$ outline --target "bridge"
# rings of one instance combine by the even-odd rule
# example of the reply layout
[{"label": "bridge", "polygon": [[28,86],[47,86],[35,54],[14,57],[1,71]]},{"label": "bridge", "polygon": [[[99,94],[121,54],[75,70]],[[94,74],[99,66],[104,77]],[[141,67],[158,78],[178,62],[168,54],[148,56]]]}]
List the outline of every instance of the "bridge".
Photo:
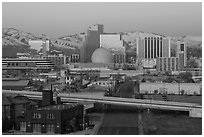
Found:
[{"label": "bridge", "polygon": [[[201,118],[202,116],[202,106],[192,103],[175,102],[167,101],[149,100],[139,99],[129,98],[109,97],[103,96],[103,93],[85,93],[81,92],[79,93],[59,93],[58,96],[61,97],[62,101],[72,102],[85,102],[96,103],[96,102],[100,103],[109,104],[133,106],[140,108],[150,108],[167,110],[184,111],[185,111],[189,112],[189,116],[192,117],[197,117]],[[42,99],[42,94],[41,92],[23,91],[5,90],[2,90],[3,93],[16,94],[20,94],[28,97],[34,99]]]}]

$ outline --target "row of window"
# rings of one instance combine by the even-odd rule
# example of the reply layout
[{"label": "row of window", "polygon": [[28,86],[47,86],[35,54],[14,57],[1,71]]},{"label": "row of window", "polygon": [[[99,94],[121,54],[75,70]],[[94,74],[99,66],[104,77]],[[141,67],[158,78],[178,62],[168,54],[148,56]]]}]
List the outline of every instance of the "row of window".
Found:
[{"label": "row of window", "polygon": [[[33,118],[36,119],[40,119],[41,118],[41,114],[39,113],[33,113]],[[47,119],[54,119],[54,117],[55,119],[54,114],[50,113],[48,114],[47,115]]]},{"label": "row of window", "polygon": [[109,85],[114,84],[112,82],[108,83],[100,82],[96,82],[93,84],[100,85]]}]

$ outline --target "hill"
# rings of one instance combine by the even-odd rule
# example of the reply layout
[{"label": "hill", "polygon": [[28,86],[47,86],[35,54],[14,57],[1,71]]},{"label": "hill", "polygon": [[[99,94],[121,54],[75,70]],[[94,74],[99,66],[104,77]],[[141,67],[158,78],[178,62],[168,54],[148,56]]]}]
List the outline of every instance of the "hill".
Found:
[{"label": "hill", "polygon": [[[2,48],[3,50],[7,50],[9,49],[11,51],[13,47],[13,50],[17,50],[18,48],[18,52],[33,52],[30,48],[28,44],[29,39],[35,40],[38,39],[45,39],[47,38],[51,40],[51,49],[59,50],[67,53],[79,53],[79,48],[83,45],[83,41],[85,34],[86,33],[81,33],[73,35],[65,36],[58,38],[50,38],[44,34],[34,34],[26,32],[21,31],[14,28],[3,28],[2,31]],[[156,36],[169,37],[162,35],[153,33],[149,33],[140,31],[133,31],[129,32],[119,32],[118,34],[122,34],[122,38],[125,42],[127,47],[128,52],[135,52],[136,50],[136,39],[140,37],[150,36],[152,37]],[[201,49],[202,41],[202,37],[200,36],[182,36],[180,37],[170,37],[172,41],[171,43],[172,45],[172,49],[175,49],[177,39],[178,40],[187,42],[188,47],[192,48]]]}]

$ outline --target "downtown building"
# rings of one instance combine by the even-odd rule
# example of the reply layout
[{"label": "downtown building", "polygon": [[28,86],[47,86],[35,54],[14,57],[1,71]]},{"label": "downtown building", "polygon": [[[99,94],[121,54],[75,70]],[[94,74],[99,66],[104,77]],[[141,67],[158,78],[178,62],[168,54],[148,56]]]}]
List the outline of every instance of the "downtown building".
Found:
[{"label": "downtown building", "polygon": [[156,59],[158,57],[170,57],[170,52],[171,54],[170,49],[171,51],[170,45],[171,41],[170,38],[156,37],[147,37],[143,38],[139,38],[137,41],[137,57],[140,59]]},{"label": "downtown building", "polygon": [[120,34],[112,33],[105,33],[100,35],[100,48],[104,48],[107,49],[112,52],[113,56],[113,62],[117,64],[120,64],[125,63],[125,59],[126,55],[125,52],[124,41],[122,39]]},{"label": "downtown building", "polygon": [[85,38],[83,44],[83,45],[80,50],[80,62],[82,63],[86,63],[91,62],[91,57],[94,51],[100,47],[100,34],[103,34],[103,25],[99,24],[95,24],[97,25],[90,26],[87,31],[87,35],[86,33]]},{"label": "downtown building", "polygon": [[157,71],[164,72],[170,72],[174,71],[177,72],[184,71],[186,66],[186,59],[187,49],[186,44],[187,43],[178,41],[177,44],[176,53],[176,57],[161,57],[157,58],[156,63],[156,65]]},{"label": "downtown building", "polygon": [[184,67],[186,67],[187,63],[187,47],[186,42],[177,41],[176,58],[177,57],[178,57],[182,59],[184,61],[182,62]]},{"label": "downtown building", "polygon": [[165,57],[167,58],[171,57],[171,42],[170,38],[166,38],[158,36],[156,37],[146,37],[137,39],[137,60],[142,62],[142,66],[145,68],[154,68],[156,65],[157,58]]}]

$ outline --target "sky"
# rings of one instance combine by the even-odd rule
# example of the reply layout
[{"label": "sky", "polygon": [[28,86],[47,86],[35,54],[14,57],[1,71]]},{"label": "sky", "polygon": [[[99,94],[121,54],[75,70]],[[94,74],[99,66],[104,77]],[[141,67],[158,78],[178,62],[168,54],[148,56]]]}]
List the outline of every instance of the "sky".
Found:
[{"label": "sky", "polygon": [[2,2],[2,28],[8,28],[12,27],[23,31],[32,33],[37,34],[45,34],[51,37],[56,38],[75,34],[83,32],[86,32],[87,28],[92,25],[97,23],[104,25],[104,31],[108,33],[128,31],[138,31],[151,32],[169,36],[199,35],[202,35],[202,3],[200,2],[194,3],[190,2],[180,3],[176,2],[172,3],[162,3],[156,2],[152,3],[146,2],[145,3],[139,2],[120,2],[96,3],[84,2],[86,3],[79,2],[75,3],[67,2],[26,2]]}]

